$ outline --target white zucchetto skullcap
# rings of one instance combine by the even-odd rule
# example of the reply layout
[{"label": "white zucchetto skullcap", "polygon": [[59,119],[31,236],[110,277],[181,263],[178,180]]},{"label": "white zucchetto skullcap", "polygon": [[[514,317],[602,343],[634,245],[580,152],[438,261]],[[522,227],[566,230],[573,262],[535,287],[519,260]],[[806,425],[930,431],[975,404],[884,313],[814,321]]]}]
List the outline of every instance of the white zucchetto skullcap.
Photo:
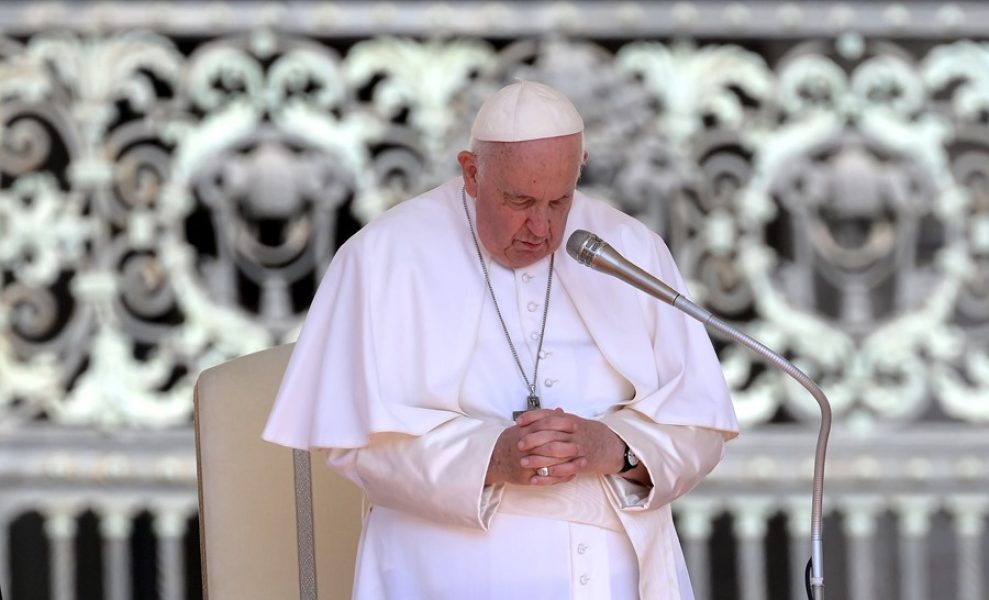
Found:
[{"label": "white zucchetto skullcap", "polygon": [[488,98],[479,109],[471,129],[471,140],[498,142],[519,142],[575,134],[583,131],[584,125],[582,118],[572,103],[564,94],[544,84],[521,80],[503,88]]}]

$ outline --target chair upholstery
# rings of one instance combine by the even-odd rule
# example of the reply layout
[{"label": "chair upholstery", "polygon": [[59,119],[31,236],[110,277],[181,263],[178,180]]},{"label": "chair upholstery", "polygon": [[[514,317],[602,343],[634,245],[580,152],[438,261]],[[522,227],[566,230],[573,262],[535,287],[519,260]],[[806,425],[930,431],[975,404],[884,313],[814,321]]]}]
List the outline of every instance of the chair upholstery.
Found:
[{"label": "chair upholstery", "polygon": [[[207,600],[300,599],[300,579],[293,451],[259,439],[293,346],[284,345],[243,357],[204,371],[197,381],[195,395],[195,424],[198,470],[201,544],[204,596]],[[316,583],[319,599],[343,599],[351,597],[354,564],[361,525],[361,492],[355,485],[328,470],[317,452],[313,454],[311,464]]]}]

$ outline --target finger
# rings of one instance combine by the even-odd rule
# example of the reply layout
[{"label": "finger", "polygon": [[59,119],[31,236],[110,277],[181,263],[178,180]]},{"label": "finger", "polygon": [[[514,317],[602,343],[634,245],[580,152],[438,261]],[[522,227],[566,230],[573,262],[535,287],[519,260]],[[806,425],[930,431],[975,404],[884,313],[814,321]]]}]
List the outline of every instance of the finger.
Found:
[{"label": "finger", "polygon": [[570,451],[566,452],[559,452],[558,455],[549,455],[545,454],[541,455],[532,454],[522,457],[519,464],[523,468],[533,469],[561,464],[579,458],[583,457]]},{"label": "finger", "polygon": [[535,475],[529,480],[532,485],[541,486],[555,485],[568,482],[574,479],[576,475],[572,475],[565,477],[553,477],[555,476],[543,477]]},{"label": "finger", "polygon": [[572,433],[577,430],[579,423],[579,418],[573,415],[560,412],[561,413],[551,413],[539,418],[525,426],[526,432],[548,430]]},{"label": "finger", "polygon": [[534,475],[534,478],[542,479],[551,478],[571,478],[586,468],[587,461],[584,457],[579,458],[545,467],[545,474],[542,474],[537,471]]},{"label": "finger", "polygon": [[554,464],[582,456],[581,449],[577,443],[554,441],[537,447],[530,450],[521,459],[522,466],[527,467],[531,465],[540,466],[545,466],[545,464]]},{"label": "finger", "polygon": [[545,431],[538,431],[531,433],[527,433],[521,436],[518,442],[518,449],[524,452],[527,452],[534,448],[556,441],[570,441],[571,435],[557,431],[549,430]]},{"label": "finger", "polygon": [[554,409],[540,409],[525,411],[516,420],[516,424],[520,427],[524,427],[534,422],[551,415],[556,414],[563,414],[562,408],[558,408]]}]

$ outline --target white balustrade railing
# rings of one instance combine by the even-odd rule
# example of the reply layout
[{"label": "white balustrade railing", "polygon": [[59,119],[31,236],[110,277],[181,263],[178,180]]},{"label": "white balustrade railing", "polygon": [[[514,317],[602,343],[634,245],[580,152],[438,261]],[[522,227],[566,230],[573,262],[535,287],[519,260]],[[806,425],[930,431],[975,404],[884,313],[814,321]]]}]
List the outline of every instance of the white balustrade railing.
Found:
[{"label": "white balustrade railing", "polygon": [[[11,546],[10,527],[19,517],[33,512],[39,514],[43,524],[38,539],[27,542],[39,548],[47,543],[50,598],[54,600],[74,600],[77,596],[77,542],[79,519],[89,511],[96,515],[102,550],[102,573],[85,575],[100,580],[106,600],[128,600],[134,597],[131,558],[134,524],[142,513],[150,513],[158,560],[159,598],[179,600],[186,598],[185,540],[198,509],[194,442],[191,431],[126,432],[107,435],[93,431],[53,428],[28,428],[0,433],[0,523],[5,533],[0,538],[0,586],[6,598],[18,599],[12,584],[21,574],[10,572],[14,552],[24,552],[26,548]],[[34,591],[25,600],[45,600]],[[30,566],[41,571],[43,565]]]},{"label": "white balustrade railing", "polygon": [[[975,428],[955,431],[922,430],[897,432],[897,446],[891,447],[888,438],[862,439],[836,433],[829,462],[825,507],[829,522],[841,525],[825,529],[825,577],[828,600],[865,600],[890,596],[907,600],[982,600],[984,596],[986,521],[989,510],[989,475],[979,457],[989,455],[989,434]],[[50,599],[76,599],[78,521],[88,510],[97,515],[102,546],[102,587],[106,600],[132,599],[131,548],[135,519],[148,512],[156,541],[158,596],[161,600],[185,600],[188,577],[185,544],[197,510],[193,440],[188,431],[106,436],[84,432],[25,432],[0,434],[0,480],[17,484],[0,486],[0,523],[9,524],[30,510],[41,514],[49,551]],[[726,593],[743,600],[804,599],[803,570],[809,556],[811,456],[813,440],[809,432],[755,430],[730,443],[727,460],[695,490],[675,504],[678,527],[698,600],[707,600]],[[932,572],[932,523],[942,513],[950,530],[956,557],[948,572]],[[0,539],[0,580],[6,599],[27,600],[11,594],[10,540],[6,535]],[[737,581],[715,580],[711,575],[713,562],[727,553],[735,555]],[[733,548],[714,547],[711,536],[728,521]],[[772,544],[787,544],[787,564],[769,568],[768,557],[785,555],[766,551]],[[768,523],[781,514],[786,530],[773,532]],[[788,571],[788,590],[768,575]],[[844,565],[842,578],[833,576],[838,564]],[[890,519],[896,526],[892,533],[882,525]],[[894,548],[892,558],[881,554],[885,548]]]},{"label": "white balustrade railing", "polygon": [[[825,530],[825,579],[827,599],[858,600],[893,598],[916,600],[984,599],[984,578],[989,568],[984,552],[989,498],[989,471],[982,457],[989,456],[989,436],[984,429],[921,428],[868,438],[837,431],[833,438],[825,488],[827,521],[841,526]],[[782,598],[778,583],[767,580],[767,544],[788,544],[789,599],[806,599],[803,577],[809,555],[812,434],[781,430],[747,432],[729,446],[728,459],[692,493],[677,502],[678,526],[698,600],[710,599],[727,585],[736,585],[730,596],[741,598]],[[727,513],[731,518],[738,582],[710,581],[713,553],[725,550],[710,545],[716,521]],[[956,556],[950,569],[933,572],[930,567],[946,560],[933,561],[932,522],[940,511],[949,516]],[[780,513],[786,518],[786,536],[767,535],[769,521]],[[888,560],[880,552],[894,543],[894,555]],[[890,516],[895,528],[891,533],[880,525]]]}]

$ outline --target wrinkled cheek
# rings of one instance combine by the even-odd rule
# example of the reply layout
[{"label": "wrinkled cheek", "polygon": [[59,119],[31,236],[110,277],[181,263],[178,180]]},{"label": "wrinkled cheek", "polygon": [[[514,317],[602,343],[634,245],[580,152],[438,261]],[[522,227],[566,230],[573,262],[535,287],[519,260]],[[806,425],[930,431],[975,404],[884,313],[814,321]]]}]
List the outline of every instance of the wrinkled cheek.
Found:
[{"label": "wrinkled cheek", "polygon": [[559,242],[562,237],[565,230],[566,220],[562,219],[551,224],[550,237],[551,241],[554,245]]}]

